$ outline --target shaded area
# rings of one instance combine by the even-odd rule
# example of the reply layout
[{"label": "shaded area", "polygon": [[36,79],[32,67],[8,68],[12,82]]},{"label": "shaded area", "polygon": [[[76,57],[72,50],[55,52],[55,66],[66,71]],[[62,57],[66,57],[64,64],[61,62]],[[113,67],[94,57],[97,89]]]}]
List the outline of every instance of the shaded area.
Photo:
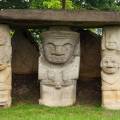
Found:
[{"label": "shaded area", "polygon": [[100,60],[101,62],[101,36],[98,35],[88,30],[82,30],[78,31],[80,34],[80,41],[81,45],[80,47],[81,51],[80,62],[80,79],[83,80],[90,80],[99,78],[101,75]]},{"label": "shaded area", "polygon": [[39,86],[38,75],[36,74],[30,74],[26,75],[22,74],[24,75],[20,74],[22,75],[18,74],[13,74],[12,90],[13,103],[14,102],[23,102],[27,103],[25,102],[30,103],[38,103],[39,95],[40,89],[39,91]]},{"label": "shaded area", "polygon": [[79,80],[78,79],[77,88],[77,104],[85,104],[94,105],[99,104],[100,106],[101,102],[101,81],[99,77],[98,79],[92,80],[85,80],[87,81],[83,80],[85,81]]},{"label": "shaded area", "polygon": [[39,89],[38,76],[37,71],[38,73],[38,62],[39,52],[37,44],[34,40],[34,39],[29,31],[30,30],[28,30],[24,28],[16,28],[14,34],[12,38],[12,74],[12,91],[13,103],[20,102],[38,103],[39,95]]}]

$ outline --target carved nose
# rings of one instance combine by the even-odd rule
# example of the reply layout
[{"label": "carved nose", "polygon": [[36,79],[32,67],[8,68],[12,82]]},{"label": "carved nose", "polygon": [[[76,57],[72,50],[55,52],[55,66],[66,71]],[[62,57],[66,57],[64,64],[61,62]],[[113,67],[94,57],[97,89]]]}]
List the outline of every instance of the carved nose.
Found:
[{"label": "carved nose", "polygon": [[62,52],[62,46],[57,46],[56,49],[56,54],[60,54],[61,56]]},{"label": "carved nose", "polygon": [[113,64],[110,62],[108,62],[107,65],[109,67],[113,67]]}]

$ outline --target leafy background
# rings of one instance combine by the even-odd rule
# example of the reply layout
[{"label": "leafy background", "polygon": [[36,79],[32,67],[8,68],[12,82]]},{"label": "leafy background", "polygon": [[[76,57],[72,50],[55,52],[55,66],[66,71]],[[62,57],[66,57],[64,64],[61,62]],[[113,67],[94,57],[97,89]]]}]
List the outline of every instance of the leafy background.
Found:
[{"label": "leafy background", "polygon": [[[0,0],[0,9],[12,8],[23,9],[27,8],[34,9],[61,9],[62,7],[62,0]],[[120,0],[66,0],[66,9],[82,9],[103,10],[112,10],[117,11],[115,10],[119,11],[120,9]]]}]

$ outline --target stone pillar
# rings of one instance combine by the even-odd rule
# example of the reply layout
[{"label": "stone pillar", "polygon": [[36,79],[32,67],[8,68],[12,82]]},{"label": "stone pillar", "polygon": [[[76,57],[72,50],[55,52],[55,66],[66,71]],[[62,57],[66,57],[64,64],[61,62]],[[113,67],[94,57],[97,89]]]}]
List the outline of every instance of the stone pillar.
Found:
[{"label": "stone pillar", "polygon": [[6,25],[2,25],[1,23],[0,28],[0,107],[10,107],[11,103],[11,45],[10,34],[10,30],[8,26]]},{"label": "stone pillar", "polygon": [[102,105],[104,108],[111,109],[120,109],[120,27],[106,27],[103,32],[102,47],[102,57],[101,66],[102,70],[101,74],[102,80]]},{"label": "stone pillar", "polygon": [[41,55],[39,58],[39,70],[40,90],[40,95],[39,104],[41,104],[49,106],[67,106],[72,105],[75,103],[76,99],[76,83],[79,76],[80,58],[80,44],[79,40],[80,40],[79,36],[81,36],[76,32],[74,32],[67,28],[59,28],[61,27],[55,28],[54,27],[49,30],[50,31],[44,32],[42,33],[43,41],[41,53]]}]

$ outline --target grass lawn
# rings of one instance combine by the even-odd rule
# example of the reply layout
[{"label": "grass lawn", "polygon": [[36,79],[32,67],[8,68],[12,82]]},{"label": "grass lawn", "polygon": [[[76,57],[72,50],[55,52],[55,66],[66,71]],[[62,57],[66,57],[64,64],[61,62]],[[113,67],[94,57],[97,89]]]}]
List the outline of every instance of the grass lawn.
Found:
[{"label": "grass lawn", "polygon": [[99,106],[95,106],[79,105],[70,107],[58,108],[52,108],[38,105],[34,104],[20,103],[22,104],[17,104],[12,106],[11,108],[5,109],[0,109],[0,120],[120,120],[120,111],[105,110]]}]

